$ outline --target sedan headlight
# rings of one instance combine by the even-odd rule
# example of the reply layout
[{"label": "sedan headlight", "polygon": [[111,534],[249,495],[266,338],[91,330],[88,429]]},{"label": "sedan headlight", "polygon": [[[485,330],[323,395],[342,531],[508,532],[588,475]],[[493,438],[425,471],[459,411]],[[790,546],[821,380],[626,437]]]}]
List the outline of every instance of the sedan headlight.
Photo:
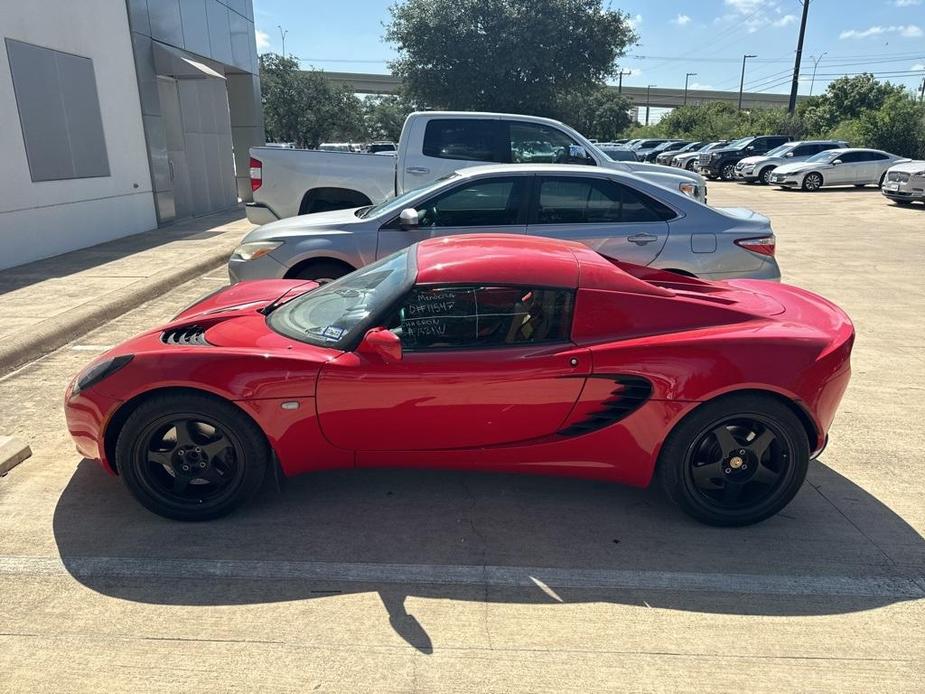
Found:
[{"label": "sedan headlight", "polygon": [[679,190],[683,193],[693,198],[697,198],[698,188],[697,183],[689,182],[683,182],[679,184]]},{"label": "sedan headlight", "polygon": [[259,241],[255,242],[246,242],[237,247],[232,254],[231,258],[246,261],[253,260],[268,254],[282,245],[282,241]]}]

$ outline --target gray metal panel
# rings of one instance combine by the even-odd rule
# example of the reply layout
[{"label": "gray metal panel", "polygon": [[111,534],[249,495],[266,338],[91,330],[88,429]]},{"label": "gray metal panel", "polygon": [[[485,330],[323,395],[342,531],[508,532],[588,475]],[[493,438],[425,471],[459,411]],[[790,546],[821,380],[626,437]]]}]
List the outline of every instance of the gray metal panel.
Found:
[{"label": "gray metal panel", "polygon": [[206,0],[180,0],[180,6],[183,36],[186,50],[190,51],[205,57],[211,57],[211,51],[206,8]]},{"label": "gray metal panel", "polygon": [[61,99],[64,105],[66,124],[75,176],[79,178],[109,176],[110,172],[107,150],[93,65],[90,59],[59,52],[56,55]]},{"label": "gray metal panel", "polygon": [[148,11],[151,28],[151,37],[177,47],[184,47],[179,0],[150,0],[148,4]]},{"label": "gray metal panel", "polygon": [[32,180],[39,181],[74,178],[74,169],[68,141],[65,112],[58,88],[59,82],[54,51],[9,39],[5,39],[24,142]]},{"label": "gray metal panel", "polygon": [[246,16],[246,5],[248,4],[247,0],[223,0],[224,4],[237,13],[242,16]]},{"label": "gray metal panel", "polygon": [[133,51],[141,103],[142,113],[146,115],[160,115],[161,111],[159,103],[157,88],[157,82],[152,51],[152,41],[150,37],[132,32]]},{"label": "gray metal panel", "polygon": [[130,26],[132,31],[150,35],[151,30],[146,0],[127,0],[127,4]]},{"label": "gray metal panel", "polygon": [[175,201],[173,191],[155,192],[155,201],[158,220],[160,224],[164,224],[174,220],[176,216]]},{"label": "gray metal panel", "polygon": [[229,12],[229,18],[232,54],[232,63],[236,66],[247,71],[251,69],[251,54],[249,45],[254,31],[253,25],[245,18],[235,12]]},{"label": "gray metal panel", "polygon": [[165,134],[165,124],[162,116],[143,116],[144,126],[147,137],[152,178],[155,191],[164,191],[172,188],[168,158],[168,152]]},{"label": "gray metal panel", "polygon": [[211,58],[227,64],[232,64],[232,53],[229,20],[229,9],[216,0],[207,0],[207,14],[211,47]]}]

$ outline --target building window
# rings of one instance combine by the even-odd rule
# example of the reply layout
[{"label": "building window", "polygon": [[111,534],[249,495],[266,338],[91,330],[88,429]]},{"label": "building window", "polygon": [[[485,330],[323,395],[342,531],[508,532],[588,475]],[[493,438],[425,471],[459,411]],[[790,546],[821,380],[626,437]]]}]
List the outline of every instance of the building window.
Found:
[{"label": "building window", "polygon": [[110,171],[92,60],[82,57],[6,38],[6,47],[32,182],[110,176]]}]

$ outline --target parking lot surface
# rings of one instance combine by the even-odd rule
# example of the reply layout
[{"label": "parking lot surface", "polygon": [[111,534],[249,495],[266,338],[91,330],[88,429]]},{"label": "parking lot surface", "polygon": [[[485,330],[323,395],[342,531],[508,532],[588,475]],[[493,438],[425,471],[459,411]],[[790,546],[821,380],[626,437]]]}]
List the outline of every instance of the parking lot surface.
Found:
[{"label": "parking lot surface", "polygon": [[925,461],[921,454],[925,405],[925,275],[925,208],[894,208],[874,189],[829,189],[813,194],[715,182],[710,187],[711,205],[752,208],[772,218],[784,280],[821,293],[844,308],[857,324],[854,376],[835,423],[829,448],[810,467],[807,484],[786,511],[758,526],[726,530],[698,525],[668,503],[659,492],[553,478],[382,470],[321,473],[287,481],[280,493],[269,483],[254,502],[231,517],[206,524],[172,523],[142,510],[121,484],[75,453],[64,424],[61,399],[66,383],[95,353],[171,315],[225,280],[220,271],[193,280],[0,380],[0,430],[29,442],[34,456],[0,480],[0,690],[17,691],[492,691],[920,691],[925,672]]}]

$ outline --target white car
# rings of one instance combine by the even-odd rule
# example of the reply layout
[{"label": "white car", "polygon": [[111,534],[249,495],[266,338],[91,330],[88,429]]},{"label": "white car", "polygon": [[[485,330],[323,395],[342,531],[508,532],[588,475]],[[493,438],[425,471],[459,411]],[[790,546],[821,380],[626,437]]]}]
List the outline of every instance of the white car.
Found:
[{"label": "white car", "polygon": [[788,142],[762,155],[746,157],[735,165],[735,179],[750,182],[759,182],[765,185],[769,183],[772,173],[778,166],[806,161],[812,156],[827,150],[848,148],[850,143],[834,140],[815,140],[811,141],[796,141]]},{"label": "white car", "polygon": [[813,193],[823,187],[853,185],[858,187],[881,184],[888,169],[897,163],[910,161],[905,158],[879,150],[855,148],[828,149],[800,163],[788,164],[777,167],[770,176],[770,184],[785,188],[796,188]]},{"label": "white car", "polygon": [[915,160],[893,166],[888,170],[884,181],[881,187],[882,194],[899,205],[908,205],[915,201],[925,202],[925,160]]}]

